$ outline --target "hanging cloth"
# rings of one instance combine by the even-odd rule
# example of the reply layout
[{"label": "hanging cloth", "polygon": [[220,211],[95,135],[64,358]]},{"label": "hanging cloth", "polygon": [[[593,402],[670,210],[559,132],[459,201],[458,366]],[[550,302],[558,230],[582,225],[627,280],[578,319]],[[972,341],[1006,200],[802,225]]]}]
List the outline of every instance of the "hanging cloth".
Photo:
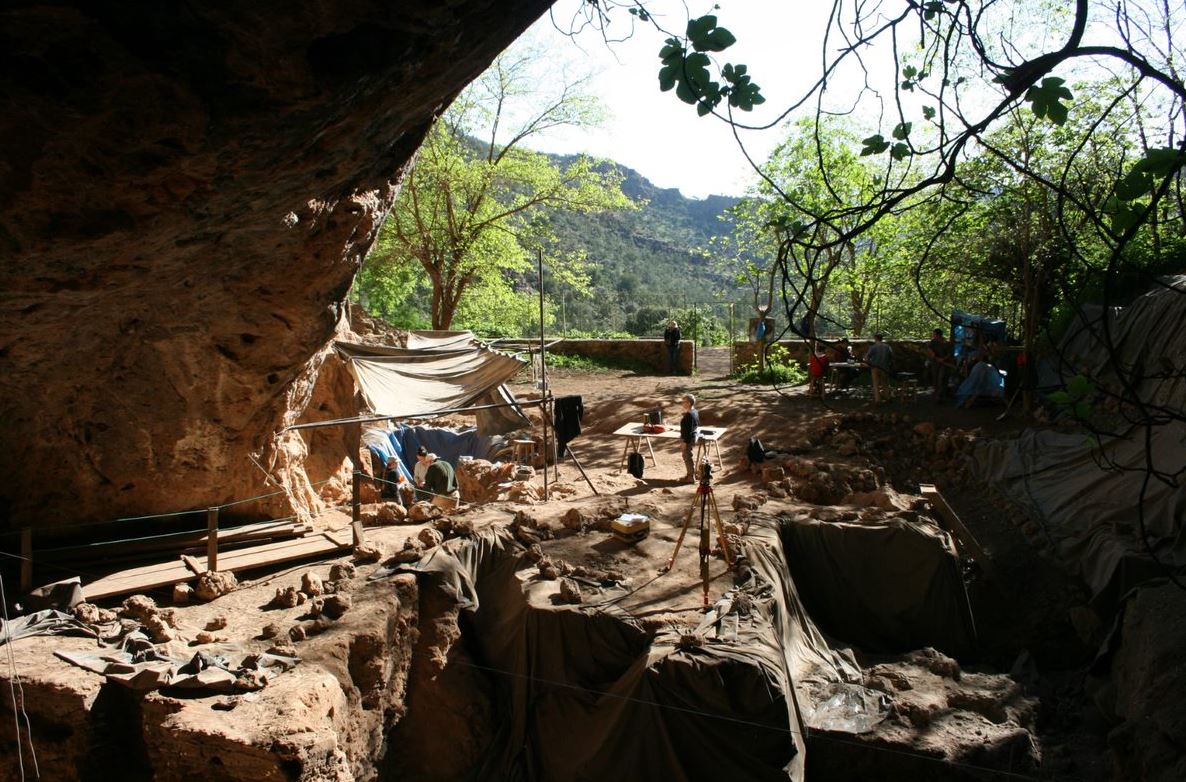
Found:
[{"label": "hanging cloth", "polygon": [[581,421],[583,414],[583,406],[582,397],[578,395],[555,398],[553,412],[553,423],[557,441],[557,450],[558,458],[562,458],[569,442],[576,438],[581,433]]}]

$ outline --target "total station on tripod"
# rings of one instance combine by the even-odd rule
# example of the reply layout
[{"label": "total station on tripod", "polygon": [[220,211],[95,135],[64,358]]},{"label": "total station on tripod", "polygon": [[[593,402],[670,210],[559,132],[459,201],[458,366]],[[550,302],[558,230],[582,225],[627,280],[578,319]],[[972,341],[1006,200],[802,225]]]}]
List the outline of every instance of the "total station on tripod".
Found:
[{"label": "total station on tripod", "polygon": [[703,459],[698,466],[698,473],[699,483],[710,486],[712,478],[712,468],[711,464],[707,459]]}]

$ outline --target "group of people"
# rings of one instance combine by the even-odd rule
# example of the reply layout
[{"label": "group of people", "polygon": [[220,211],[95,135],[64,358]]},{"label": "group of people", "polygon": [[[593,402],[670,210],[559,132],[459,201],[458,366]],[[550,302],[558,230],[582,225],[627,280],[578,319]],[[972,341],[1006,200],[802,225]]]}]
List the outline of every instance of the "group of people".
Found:
[{"label": "group of people", "polygon": [[[450,463],[429,452],[423,446],[418,449],[413,474],[414,489],[412,493],[415,501],[426,500],[446,511],[457,508],[460,498],[455,471]],[[403,501],[400,490],[403,479],[399,469],[397,456],[389,456],[384,470],[382,496],[387,499],[393,499],[398,502]]]},{"label": "group of people", "polygon": [[[1002,396],[1003,382],[999,367],[999,346],[989,341],[964,350],[958,362],[955,357],[955,345],[942,329],[935,328],[927,345],[928,368],[935,401],[941,401],[949,396],[949,378],[961,378],[956,396],[960,404],[971,408],[979,399]],[[893,350],[884,340],[884,335],[878,332],[863,357],[857,358],[847,338],[843,338],[829,346],[817,341],[808,362],[809,394],[825,398],[827,378],[831,371],[839,388],[846,388],[859,374],[861,365],[870,368],[874,404],[889,400],[892,391],[890,380],[895,375]]]},{"label": "group of people", "polygon": [[859,374],[861,364],[870,368],[874,402],[879,403],[889,397],[889,379],[893,372],[893,350],[884,340],[884,334],[878,332],[863,357],[858,360],[849,340],[843,337],[829,347],[820,342],[816,343],[808,360],[809,393],[818,396],[822,399],[826,396],[826,385],[829,372],[835,371],[837,386],[846,389]]}]

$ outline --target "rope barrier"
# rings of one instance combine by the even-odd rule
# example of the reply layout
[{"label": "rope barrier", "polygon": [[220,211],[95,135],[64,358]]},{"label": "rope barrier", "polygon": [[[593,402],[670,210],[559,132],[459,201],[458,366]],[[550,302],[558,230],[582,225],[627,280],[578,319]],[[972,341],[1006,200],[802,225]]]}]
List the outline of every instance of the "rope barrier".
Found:
[{"label": "rope barrier", "polygon": [[[182,516],[204,514],[210,509],[223,510],[228,508],[282,495],[288,495],[289,491],[285,490],[260,495],[216,505],[207,506],[186,510],[117,518],[113,519],[57,525],[47,528],[47,531],[57,531],[86,528],[104,525],[156,519],[173,518]],[[336,479],[332,477],[308,484],[312,488],[316,488]],[[20,529],[0,532],[0,535],[20,535]]]}]

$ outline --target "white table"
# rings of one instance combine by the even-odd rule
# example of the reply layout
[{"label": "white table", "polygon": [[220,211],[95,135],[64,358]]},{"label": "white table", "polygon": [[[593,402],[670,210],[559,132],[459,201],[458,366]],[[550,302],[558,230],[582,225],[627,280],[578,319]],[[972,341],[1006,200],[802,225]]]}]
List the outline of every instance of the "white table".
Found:
[{"label": "white table", "polygon": [[[632,423],[623,425],[613,432],[613,436],[626,438],[619,469],[625,469],[627,455],[632,447],[636,450],[640,450],[643,440],[646,443],[653,466],[658,467],[651,440],[680,440],[680,433],[678,425],[669,428],[665,431],[656,433],[644,432],[642,423]],[[715,452],[719,468],[723,470],[723,462],[719,449],[719,441],[728,430],[724,427],[711,426],[698,429],[697,448],[694,464],[699,464],[702,459],[709,455],[711,449]]]}]

